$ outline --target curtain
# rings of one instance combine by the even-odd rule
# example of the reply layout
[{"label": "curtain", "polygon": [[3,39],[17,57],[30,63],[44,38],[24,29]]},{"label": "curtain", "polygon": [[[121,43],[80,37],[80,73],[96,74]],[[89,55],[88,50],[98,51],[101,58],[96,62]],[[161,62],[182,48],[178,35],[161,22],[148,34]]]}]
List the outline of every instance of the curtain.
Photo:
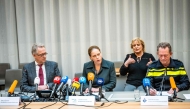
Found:
[{"label": "curtain", "polygon": [[0,48],[1,52],[0,57],[0,62],[8,62],[11,64],[11,68],[18,68],[18,63],[31,62],[34,60],[31,53],[31,48],[34,43],[44,43],[48,53],[47,60],[55,61],[58,62],[59,68],[63,76],[68,76],[73,79],[75,72],[82,72],[84,63],[90,61],[87,51],[90,45],[96,45],[100,47],[104,59],[112,61],[123,61],[126,55],[127,54],[132,52],[130,46],[131,40],[135,37],[139,37],[143,39],[145,43],[145,52],[152,53],[157,59],[156,48],[159,42],[169,42],[172,46],[173,54],[173,58],[183,61],[189,76],[190,74],[190,59],[188,55],[190,51],[188,48],[190,45],[188,42],[190,41],[190,15],[189,10],[190,0],[0,0]]}]

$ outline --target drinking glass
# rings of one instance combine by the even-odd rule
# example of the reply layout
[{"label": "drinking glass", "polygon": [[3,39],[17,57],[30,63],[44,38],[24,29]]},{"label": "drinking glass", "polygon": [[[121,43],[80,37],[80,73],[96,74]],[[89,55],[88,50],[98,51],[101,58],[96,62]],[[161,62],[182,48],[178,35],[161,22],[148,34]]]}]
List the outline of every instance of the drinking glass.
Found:
[{"label": "drinking glass", "polygon": [[140,91],[137,89],[135,89],[134,92],[134,97],[135,101],[140,101]]}]

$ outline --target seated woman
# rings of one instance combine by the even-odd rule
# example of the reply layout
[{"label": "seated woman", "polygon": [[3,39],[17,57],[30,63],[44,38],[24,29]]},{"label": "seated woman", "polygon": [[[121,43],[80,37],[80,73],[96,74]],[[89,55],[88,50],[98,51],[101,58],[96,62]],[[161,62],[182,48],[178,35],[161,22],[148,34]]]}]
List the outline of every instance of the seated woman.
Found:
[{"label": "seated woman", "polygon": [[126,81],[126,85],[124,90],[127,91],[134,91],[132,90],[137,89],[141,91],[144,91],[142,84],[142,81],[145,76],[146,76],[148,65],[154,61],[155,59],[152,54],[146,53],[145,50],[145,46],[144,41],[139,38],[136,38],[132,40],[131,45],[131,50],[132,48],[134,53],[128,54],[127,54],[123,64],[120,69],[120,74],[124,76],[125,75],[128,73],[128,76]]},{"label": "seated woman", "polygon": [[[83,71],[83,75],[86,79],[89,72],[90,74],[90,72],[94,74],[94,79],[92,83],[92,86],[91,91],[94,92],[98,92],[99,90],[99,86],[96,84],[97,78],[103,78],[104,80],[104,85],[101,87],[106,91],[112,91],[114,87],[115,89],[116,83],[116,74],[115,70],[114,63],[103,59],[102,56],[100,49],[98,46],[91,46],[90,48],[89,46],[88,53],[89,56],[91,61],[88,62],[84,64]],[[88,86],[89,88],[89,83],[87,78],[87,82],[88,83],[84,84],[84,88],[86,94],[87,93],[89,92]]]}]

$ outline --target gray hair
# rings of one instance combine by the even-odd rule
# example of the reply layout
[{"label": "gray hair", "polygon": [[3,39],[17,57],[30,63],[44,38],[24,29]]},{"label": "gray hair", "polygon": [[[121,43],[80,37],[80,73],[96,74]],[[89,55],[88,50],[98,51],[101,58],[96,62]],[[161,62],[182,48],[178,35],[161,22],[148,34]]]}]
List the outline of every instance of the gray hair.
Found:
[{"label": "gray hair", "polygon": [[36,43],[34,44],[33,44],[31,53],[33,54],[37,54],[37,50],[38,48],[42,48],[46,46],[45,45],[41,43]]},{"label": "gray hair", "polygon": [[157,53],[159,49],[160,48],[164,48],[164,50],[167,46],[169,48],[169,52],[173,52],[172,51],[171,45],[167,42],[162,42],[158,44],[157,49]]}]

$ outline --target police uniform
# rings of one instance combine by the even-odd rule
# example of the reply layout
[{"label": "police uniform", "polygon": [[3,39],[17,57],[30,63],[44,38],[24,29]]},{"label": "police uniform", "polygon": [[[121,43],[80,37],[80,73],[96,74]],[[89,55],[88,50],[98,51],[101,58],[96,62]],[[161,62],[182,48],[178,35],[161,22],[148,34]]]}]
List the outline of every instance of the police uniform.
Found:
[{"label": "police uniform", "polygon": [[147,77],[150,78],[151,85],[158,91],[160,91],[161,89],[162,80],[164,79],[163,84],[162,90],[164,91],[169,91],[171,87],[170,83],[169,78],[172,77],[174,78],[175,82],[176,85],[179,90],[180,91],[184,90],[188,90],[190,85],[188,76],[185,70],[184,66],[182,62],[178,60],[170,58],[170,63],[168,67],[166,68],[163,66],[159,60],[155,61],[151,64],[150,64],[148,68]]}]

